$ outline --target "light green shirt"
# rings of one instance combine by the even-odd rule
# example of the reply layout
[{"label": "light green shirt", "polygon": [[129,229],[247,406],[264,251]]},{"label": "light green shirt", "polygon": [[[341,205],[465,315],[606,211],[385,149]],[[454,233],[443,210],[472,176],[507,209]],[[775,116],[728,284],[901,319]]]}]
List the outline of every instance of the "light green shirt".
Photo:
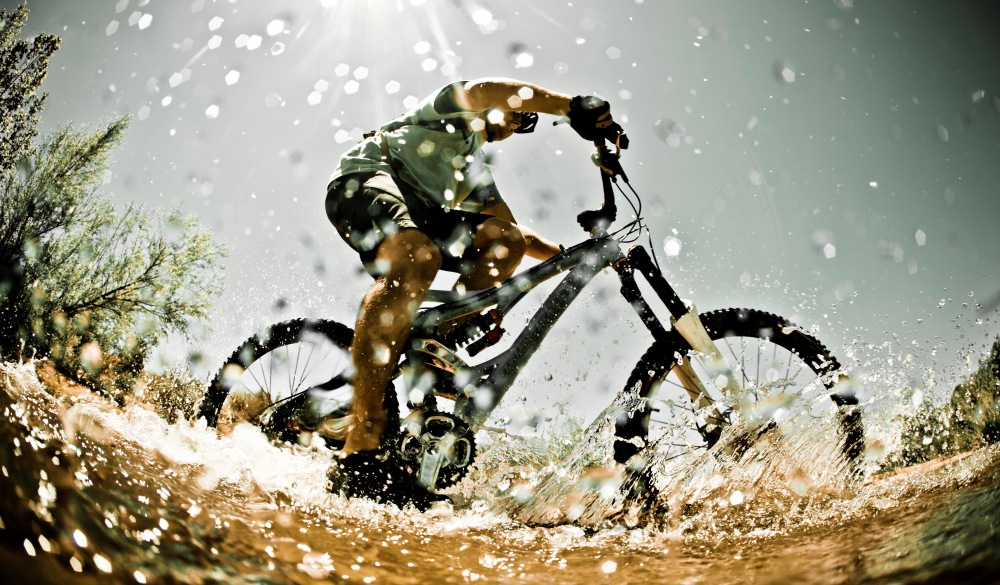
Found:
[{"label": "light green shirt", "polygon": [[[489,169],[481,160],[482,135],[469,126],[479,113],[463,109],[454,101],[454,91],[462,82],[456,82],[441,89],[424,99],[410,111],[382,126],[375,135],[363,140],[341,157],[333,178],[356,173],[382,171],[406,183],[414,195],[427,204],[445,208],[476,212],[502,202]],[[386,152],[390,160],[384,160]]]}]

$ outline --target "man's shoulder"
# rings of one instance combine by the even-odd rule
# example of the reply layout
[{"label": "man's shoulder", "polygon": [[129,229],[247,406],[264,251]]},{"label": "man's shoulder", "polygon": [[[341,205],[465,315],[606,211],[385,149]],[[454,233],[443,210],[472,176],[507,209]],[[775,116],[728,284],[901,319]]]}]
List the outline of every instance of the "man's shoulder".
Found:
[{"label": "man's shoulder", "polygon": [[430,102],[436,112],[440,114],[456,114],[469,111],[459,103],[456,96],[457,92],[464,91],[465,81],[456,81],[446,85],[438,90],[433,96]]},{"label": "man's shoulder", "polygon": [[457,81],[448,84],[427,96],[407,112],[382,126],[382,132],[391,133],[408,126],[417,126],[429,130],[439,130],[450,124],[459,129],[466,127],[471,120],[477,116],[478,112],[471,111],[461,105],[456,97],[456,92],[463,91],[464,81]]}]

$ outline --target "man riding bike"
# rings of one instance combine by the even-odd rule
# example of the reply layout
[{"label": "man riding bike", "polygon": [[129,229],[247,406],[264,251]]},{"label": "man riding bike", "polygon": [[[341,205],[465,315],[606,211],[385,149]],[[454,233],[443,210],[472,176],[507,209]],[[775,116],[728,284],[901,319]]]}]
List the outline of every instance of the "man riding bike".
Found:
[{"label": "man riding bike", "polygon": [[480,151],[484,143],[503,140],[516,133],[532,133],[540,113],[569,117],[571,126],[586,140],[612,139],[621,133],[621,127],[613,121],[608,104],[601,98],[565,95],[528,83],[500,78],[451,83],[429,96],[407,113],[382,126],[342,156],[328,188],[325,211],[341,236],[358,254],[375,281],[361,302],[351,348],[354,364],[352,420],[340,458],[344,494],[424,507],[436,498],[382,453],[387,423],[384,393],[411,330],[413,317],[441,267],[459,273],[456,290],[482,290],[509,278],[525,255],[544,261],[562,248],[518,223],[498,192]]}]

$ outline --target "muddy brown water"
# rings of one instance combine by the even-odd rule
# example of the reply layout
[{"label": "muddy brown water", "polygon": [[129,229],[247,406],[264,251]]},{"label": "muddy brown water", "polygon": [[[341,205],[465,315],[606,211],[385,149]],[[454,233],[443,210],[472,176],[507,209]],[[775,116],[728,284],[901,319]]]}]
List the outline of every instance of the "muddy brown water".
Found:
[{"label": "muddy brown water", "polygon": [[31,364],[0,366],[0,467],[0,547],[5,583],[684,583],[1000,583],[1000,448],[994,446],[886,475],[868,471],[859,478],[846,473],[817,430],[734,461],[707,453],[658,464],[660,492],[653,513],[637,514],[615,501],[590,463],[596,456],[585,441],[559,461],[545,458],[546,439],[498,437],[484,451],[470,476],[453,490],[458,502],[423,513],[343,498],[327,491],[328,451],[274,446],[251,427],[238,427],[229,437],[184,421],[171,425],[138,405],[121,410],[96,397],[54,395],[40,384]]}]

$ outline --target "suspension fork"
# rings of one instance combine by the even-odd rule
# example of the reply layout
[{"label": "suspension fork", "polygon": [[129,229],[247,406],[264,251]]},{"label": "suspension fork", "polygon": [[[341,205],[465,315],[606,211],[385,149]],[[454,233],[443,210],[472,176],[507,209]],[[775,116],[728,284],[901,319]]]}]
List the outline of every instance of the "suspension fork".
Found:
[{"label": "suspension fork", "polygon": [[[705,356],[705,365],[715,386],[724,391],[731,398],[739,398],[740,387],[727,363],[711,339],[710,335],[701,321],[694,305],[686,305],[667,281],[644,248],[637,246],[629,250],[626,264],[619,271],[623,281],[622,294],[630,302],[656,339],[661,339],[666,333],[639,292],[634,279],[633,271],[641,273],[670,312],[672,325],[690,349]],[[677,363],[677,375],[693,403],[699,410],[713,406],[714,401],[694,371],[688,358],[683,356]],[[721,414],[717,411],[706,416],[710,425],[721,423]]]}]

